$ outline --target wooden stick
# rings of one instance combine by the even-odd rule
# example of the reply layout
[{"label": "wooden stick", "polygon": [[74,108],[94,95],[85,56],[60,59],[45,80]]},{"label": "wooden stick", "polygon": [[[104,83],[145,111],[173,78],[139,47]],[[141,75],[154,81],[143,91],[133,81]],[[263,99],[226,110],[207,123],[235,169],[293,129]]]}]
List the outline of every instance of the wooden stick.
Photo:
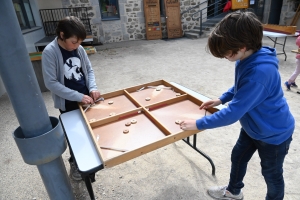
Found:
[{"label": "wooden stick", "polygon": [[146,87],[151,88],[158,89],[156,88],[165,89],[173,89],[171,87],[159,86],[148,86]]},{"label": "wooden stick", "polygon": [[298,50],[291,50],[291,52],[295,53],[300,54],[300,51]]},{"label": "wooden stick", "polygon": [[123,149],[113,148],[109,147],[105,147],[101,146],[100,148],[102,149],[111,150],[123,152],[125,152],[129,150]]},{"label": "wooden stick", "polygon": [[[89,104],[84,110],[83,112],[85,112],[95,104]],[[101,97],[95,101],[93,102],[95,103],[99,101],[104,101],[104,99],[105,98]]]}]

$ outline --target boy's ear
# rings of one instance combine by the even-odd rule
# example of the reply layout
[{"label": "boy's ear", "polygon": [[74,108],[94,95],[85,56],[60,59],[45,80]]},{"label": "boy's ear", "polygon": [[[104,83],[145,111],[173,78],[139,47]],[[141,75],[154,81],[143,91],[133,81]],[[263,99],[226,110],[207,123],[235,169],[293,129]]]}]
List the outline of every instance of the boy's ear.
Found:
[{"label": "boy's ear", "polygon": [[240,51],[245,52],[247,51],[246,47],[242,47],[244,48],[240,48]]},{"label": "boy's ear", "polygon": [[64,39],[64,33],[62,32],[60,32],[60,37],[63,41]]}]

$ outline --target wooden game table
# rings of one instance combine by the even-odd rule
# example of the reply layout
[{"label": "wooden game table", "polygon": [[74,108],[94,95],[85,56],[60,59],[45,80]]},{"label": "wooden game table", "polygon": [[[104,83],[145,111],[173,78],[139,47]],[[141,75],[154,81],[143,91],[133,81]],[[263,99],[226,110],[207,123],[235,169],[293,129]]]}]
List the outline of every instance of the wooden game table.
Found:
[{"label": "wooden game table", "polygon": [[[169,83],[163,80],[153,82],[102,95],[105,101],[100,101],[85,111],[86,107],[81,105],[79,109],[59,115],[60,119],[68,141],[71,153],[74,157],[79,171],[85,183],[91,199],[95,199],[91,183],[95,181],[95,173],[103,168],[110,167],[123,163],[129,160],[177,141],[182,140],[208,160],[212,167],[212,175],[215,175],[215,167],[210,157],[197,148],[197,133],[202,131],[182,131],[177,123],[180,119],[195,118],[211,114],[225,107],[221,105],[206,111],[198,109],[202,102],[210,99],[185,87],[173,82]],[[193,141],[190,141],[190,136],[193,136]]]},{"label": "wooden game table", "polygon": [[[268,31],[263,31],[263,36],[266,36],[274,43],[273,48],[276,48],[276,45],[281,45],[282,47],[282,52],[276,54],[279,55],[284,54],[285,56],[285,62],[287,57],[285,50],[285,46],[287,37],[294,36],[296,36],[296,34],[287,34],[274,32]],[[283,43],[277,41],[278,38],[283,38]]]}]

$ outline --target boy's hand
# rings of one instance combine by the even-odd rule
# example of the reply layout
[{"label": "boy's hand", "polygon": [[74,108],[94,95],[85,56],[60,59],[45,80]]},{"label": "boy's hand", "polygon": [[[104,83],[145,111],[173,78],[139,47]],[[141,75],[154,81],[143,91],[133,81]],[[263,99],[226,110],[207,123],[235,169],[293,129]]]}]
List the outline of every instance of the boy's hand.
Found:
[{"label": "boy's hand", "polygon": [[180,123],[180,128],[183,130],[198,130],[196,124],[196,120],[185,120]]},{"label": "boy's hand", "polygon": [[93,100],[93,104],[94,102],[95,101],[100,98],[100,92],[97,90],[92,91],[90,92],[90,96]]},{"label": "boy's hand", "polygon": [[202,103],[200,107],[198,108],[201,109],[206,109],[217,106],[223,103],[221,101],[220,99],[216,99],[214,100],[210,100]]},{"label": "boy's hand", "polygon": [[89,96],[88,95],[84,95],[81,102],[84,104],[90,104],[94,103],[93,99]]}]

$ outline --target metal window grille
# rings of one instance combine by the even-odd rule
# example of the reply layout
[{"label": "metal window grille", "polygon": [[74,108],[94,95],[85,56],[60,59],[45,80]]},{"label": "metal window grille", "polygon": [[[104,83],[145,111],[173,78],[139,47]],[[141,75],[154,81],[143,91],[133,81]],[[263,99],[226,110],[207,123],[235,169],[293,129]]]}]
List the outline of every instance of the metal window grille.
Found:
[{"label": "metal window grille", "polygon": [[85,26],[87,34],[91,34],[91,29],[90,20],[88,17],[87,7],[77,7],[75,8],[68,8],[48,9],[41,9],[39,10],[43,25],[46,36],[49,36],[56,35],[56,32],[55,32],[58,22],[62,19],[67,16],[73,16],[77,17],[82,21]]}]

